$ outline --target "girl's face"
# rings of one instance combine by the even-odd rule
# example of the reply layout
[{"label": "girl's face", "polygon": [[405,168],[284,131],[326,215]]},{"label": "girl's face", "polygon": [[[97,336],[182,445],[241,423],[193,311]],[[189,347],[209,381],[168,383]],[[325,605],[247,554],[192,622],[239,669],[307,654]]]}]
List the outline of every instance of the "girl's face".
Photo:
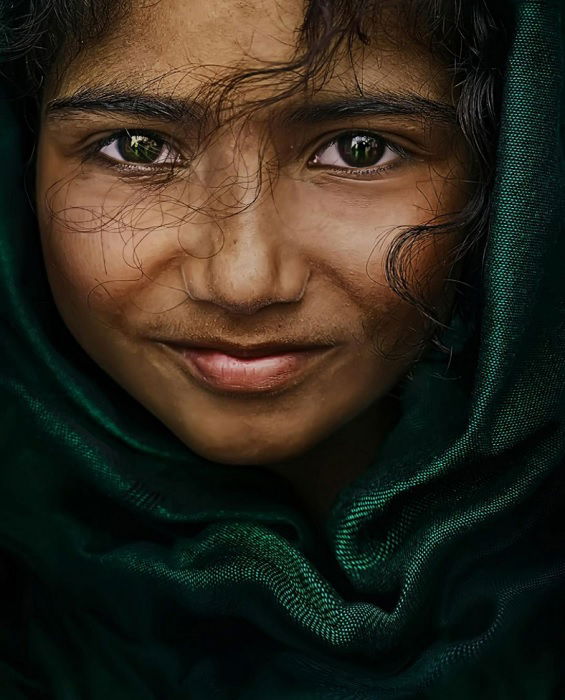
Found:
[{"label": "girl's face", "polygon": [[[74,60],[59,80],[47,83],[38,152],[37,201],[44,257],[56,304],[68,327],[87,354],[196,452],[219,463],[272,464],[299,456],[378,404],[417,358],[427,329],[419,312],[390,290],[383,266],[390,246],[405,229],[459,211],[470,193],[463,138],[445,108],[455,101],[446,69],[416,46],[399,43],[392,11],[369,45],[337,60],[324,84],[239,116],[236,109],[249,100],[276,97],[291,75],[240,84],[219,116],[237,115],[212,132],[218,114],[205,103],[219,93],[208,86],[233,71],[291,60],[304,11],[301,0],[194,1],[160,0],[116,23],[111,34]],[[406,274],[416,291],[445,314],[451,302],[443,282],[454,274],[447,261],[461,234],[428,237],[413,248]],[[263,350],[271,359],[230,359],[228,351],[181,351],[200,341],[217,348],[224,342],[248,347],[263,343],[325,346],[315,352]],[[196,154],[197,137],[214,134]]]}]

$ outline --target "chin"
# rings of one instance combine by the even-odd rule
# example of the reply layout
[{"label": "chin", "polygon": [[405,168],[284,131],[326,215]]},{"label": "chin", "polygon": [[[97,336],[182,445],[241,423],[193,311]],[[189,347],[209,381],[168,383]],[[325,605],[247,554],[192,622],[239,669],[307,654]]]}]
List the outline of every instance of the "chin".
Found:
[{"label": "chin", "polygon": [[213,439],[206,443],[201,442],[202,437],[198,442],[181,438],[189,448],[201,456],[210,461],[228,465],[259,466],[273,464],[298,457],[304,453],[310,445],[301,445],[297,444],[289,445],[289,441],[280,439],[272,442],[255,440],[242,444],[234,444],[234,441],[227,438],[222,443],[218,443],[218,438],[216,434]]}]

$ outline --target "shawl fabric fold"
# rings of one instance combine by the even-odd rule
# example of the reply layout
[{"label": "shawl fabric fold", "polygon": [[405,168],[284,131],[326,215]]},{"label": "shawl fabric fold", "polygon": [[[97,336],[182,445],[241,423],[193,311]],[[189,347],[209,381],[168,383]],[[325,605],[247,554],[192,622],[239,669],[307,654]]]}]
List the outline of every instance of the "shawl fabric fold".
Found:
[{"label": "shawl fabric fold", "polygon": [[[100,369],[74,341],[55,309],[42,263],[37,225],[24,188],[23,129],[6,91],[0,102],[0,451],[0,575],[2,579],[0,642],[0,699],[5,700],[54,698],[58,700],[122,700],[301,699],[558,700],[565,697],[565,256],[563,162],[564,26],[561,3],[548,0],[517,0],[507,5],[514,14],[515,33],[508,62],[498,153],[493,218],[486,251],[480,327],[471,330],[455,319],[443,341],[455,350],[448,371],[444,356],[430,349],[402,389],[402,415],[369,470],[341,492],[333,504],[323,543],[301,514],[285,481],[258,469],[213,464],[193,453]],[[10,3],[0,3],[0,22]]]}]

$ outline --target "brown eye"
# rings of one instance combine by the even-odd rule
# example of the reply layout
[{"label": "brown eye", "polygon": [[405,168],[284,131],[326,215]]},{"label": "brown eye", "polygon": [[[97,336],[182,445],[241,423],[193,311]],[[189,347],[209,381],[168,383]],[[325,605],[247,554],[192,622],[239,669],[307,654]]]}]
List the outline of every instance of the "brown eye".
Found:
[{"label": "brown eye", "polygon": [[350,132],[339,137],[336,141],[337,149],[340,156],[348,166],[361,168],[366,167],[370,167],[377,164],[383,156],[385,150],[385,146],[382,139],[370,134]]},{"label": "brown eye", "polygon": [[102,145],[98,152],[109,160],[124,164],[144,166],[160,165],[173,162],[175,159],[176,153],[168,143],[156,135],[140,132],[135,132],[126,130],[108,138]]},{"label": "brown eye", "polygon": [[117,139],[117,149],[121,157],[128,162],[147,164],[155,162],[159,157],[163,149],[163,143],[150,136],[137,134],[126,134]]},{"label": "brown eye", "polygon": [[383,169],[392,167],[396,161],[408,158],[408,154],[405,150],[372,132],[351,131],[340,134],[319,148],[309,165],[320,167],[327,167],[335,171],[352,171],[352,175],[357,171],[370,172],[376,172]]}]

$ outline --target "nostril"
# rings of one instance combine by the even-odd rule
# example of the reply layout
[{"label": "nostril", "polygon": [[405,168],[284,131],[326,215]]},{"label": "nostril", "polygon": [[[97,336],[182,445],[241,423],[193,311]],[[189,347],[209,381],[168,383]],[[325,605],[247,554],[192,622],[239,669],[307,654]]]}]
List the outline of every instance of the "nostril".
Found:
[{"label": "nostril", "polygon": [[303,275],[299,285],[296,279],[290,281],[287,285],[287,290],[283,289],[282,279],[275,287],[276,293],[265,293],[267,286],[262,291],[244,279],[241,287],[237,290],[237,294],[229,295],[223,289],[215,287],[199,276],[187,281],[186,268],[182,265],[181,270],[184,289],[189,299],[196,302],[204,302],[216,305],[234,314],[245,315],[251,315],[266,307],[275,304],[286,304],[300,302],[304,295],[310,274]]},{"label": "nostril", "polygon": [[233,314],[247,315],[251,315],[257,312],[261,309],[267,306],[278,303],[288,303],[288,300],[275,298],[258,298],[253,300],[249,300],[241,302],[230,300],[217,296],[212,299],[208,300],[212,303],[225,309]]}]

